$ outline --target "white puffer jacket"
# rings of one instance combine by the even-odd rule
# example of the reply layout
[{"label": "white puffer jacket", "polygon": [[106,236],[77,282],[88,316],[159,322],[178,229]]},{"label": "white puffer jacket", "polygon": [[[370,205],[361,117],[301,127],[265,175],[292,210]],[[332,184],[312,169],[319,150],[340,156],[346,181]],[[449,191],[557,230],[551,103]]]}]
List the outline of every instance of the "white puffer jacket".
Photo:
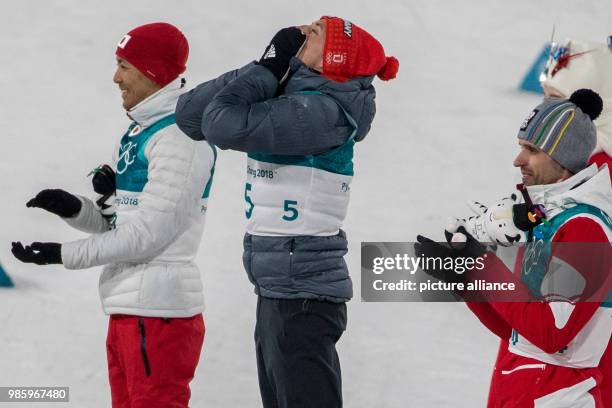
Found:
[{"label": "white puffer jacket", "polygon": [[[206,142],[196,142],[184,135],[169,116],[173,115],[178,97],[182,92],[179,78],[131,109],[128,114],[134,121],[122,139],[114,161],[115,170],[119,167],[115,205],[116,215],[115,228],[110,230],[109,224],[91,200],[81,197],[82,209],[75,217],[65,220],[72,226],[83,231],[93,233],[89,238],[62,245],[62,260],[67,269],[81,269],[99,265],[105,265],[100,278],[99,289],[103,308],[106,314],[124,314],[157,317],[190,317],[204,310],[203,289],[199,270],[193,261],[198,249],[203,231],[207,204],[207,194],[202,193],[208,189],[215,162],[215,150]],[[119,182],[119,176],[140,164],[141,186],[127,188]],[[167,126],[151,133],[160,122],[163,118]],[[138,140],[138,135],[144,135],[148,128],[152,136]]]}]

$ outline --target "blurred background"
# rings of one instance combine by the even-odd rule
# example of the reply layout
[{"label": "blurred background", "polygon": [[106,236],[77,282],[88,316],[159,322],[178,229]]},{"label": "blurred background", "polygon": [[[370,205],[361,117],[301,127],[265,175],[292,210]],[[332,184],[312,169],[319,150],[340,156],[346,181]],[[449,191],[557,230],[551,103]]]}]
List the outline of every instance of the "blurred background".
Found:
[{"label": "blurred background", "polygon": [[[339,344],[346,407],[484,407],[498,342],[461,304],[407,303],[362,303],[360,299],[360,241],[413,241],[418,233],[440,239],[448,216],[468,214],[467,199],[492,201],[508,193],[520,178],[511,163],[517,151],[516,131],[542,96],[519,92],[518,85],[556,26],[556,39],[574,38],[604,43],[612,33],[610,1],[491,1],[393,0],[378,2],[357,0],[288,2],[119,0],[97,1],[56,0],[52,1],[3,1],[0,17],[0,127],[2,131],[0,178],[2,225],[0,229],[0,261],[16,287],[0,290],[0,386],[70,386],[70,407],[109,407],[110,403],[105,350],[107,318],[101,311],[97,289],[99,268],[71,272],[56,266],[39,267],[18,263],[10,252],[10,241],[67,241],[84,237],[50,214],[24,206],[42,188],[62,188],[79,194],[92,194],[88,172],[99,164],[110,161],[114,147],[128,125],[117,86],[112,83],[115,45],[129,29],[148,22],[165,21],[177,25],[187,36],[191,49],[187,77],[189,88],[260,57],[271,36],[281,27],[308,23],[324,15],[336,15],[350,20],[372,33],[401,64],[397,80],[385,83],[377,80],[377,114],[370,135],[356,147],[352,198],[345,226],[350,242],[348,260],[355,286],[355,297],[349,304],[349,327]],[[204,350],[192,388],[192,407],[260,407],[253,341],[256,298],[241,265],[244,204],[245,155],[233,152],[220,152],[205,231],[198,259],[204,277],[206,334]]]}]

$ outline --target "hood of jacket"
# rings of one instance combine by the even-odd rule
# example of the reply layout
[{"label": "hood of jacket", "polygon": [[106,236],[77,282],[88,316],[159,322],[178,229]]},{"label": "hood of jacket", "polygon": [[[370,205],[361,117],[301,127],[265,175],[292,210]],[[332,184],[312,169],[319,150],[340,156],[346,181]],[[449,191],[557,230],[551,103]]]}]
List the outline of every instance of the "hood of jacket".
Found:
[{"label": "hood of jacket", "polygon": [[358,126],[356,140],[360,141],[366,136],[369,131],[376,112],[375,103],[375,89],[372,83],[375,77],[358,77],[346,82],[339,82],[331,80],[318,73],[313,71],[305,65],[298,59],[294,57],[290,63],[292,73],[287,82],[283,94],[288,94],[315,90],[334,98],[356,122]]}]

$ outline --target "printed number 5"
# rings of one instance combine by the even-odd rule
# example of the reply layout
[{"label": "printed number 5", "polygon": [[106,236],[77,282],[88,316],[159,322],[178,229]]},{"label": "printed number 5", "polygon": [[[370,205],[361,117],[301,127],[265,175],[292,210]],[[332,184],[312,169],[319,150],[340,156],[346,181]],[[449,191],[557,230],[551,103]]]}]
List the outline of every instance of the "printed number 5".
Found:
[{"label": "printed number 5", "polygon": [[295,208],[290,206],[294,206],[298,204],[297,201],[289,200],[285,200],[284,203],[284,210],[286,213],[290,213],[283,216],[282,219],[288,221],[294,221],[298,216],[298,210]]},{"label": "printed number 5", "polygon": [[245,200],[249,207],[245,212],[246,218],[249,219],[251,218],[254,206],[254,204],[251,199],[248,195],[248,192],[252,190],[252,186],[251,183],[246,183],[245,188]]}]

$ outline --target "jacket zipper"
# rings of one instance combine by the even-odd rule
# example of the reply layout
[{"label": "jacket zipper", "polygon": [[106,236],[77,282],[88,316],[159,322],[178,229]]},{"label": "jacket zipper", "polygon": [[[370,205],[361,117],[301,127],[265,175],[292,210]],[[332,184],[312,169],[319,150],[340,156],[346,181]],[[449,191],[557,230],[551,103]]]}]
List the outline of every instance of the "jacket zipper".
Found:
[{"label": "jacket zipper", "polygon": [[294,252],[295,240],[294,238],[291,238],[290,243],[290,248],[289,257],[290,255],[289,263],[290,261],[289,270],[289,275],[292,276],[293,272],[293,256]]},{"label": "jacket zipper", "polygon": [[138,323],[140,331],[140,348],[145,368],[146,376],[150,378],[151,372],[150,366],[146,348],[146,336],[144,322],[144,318],[139,318]]}]

